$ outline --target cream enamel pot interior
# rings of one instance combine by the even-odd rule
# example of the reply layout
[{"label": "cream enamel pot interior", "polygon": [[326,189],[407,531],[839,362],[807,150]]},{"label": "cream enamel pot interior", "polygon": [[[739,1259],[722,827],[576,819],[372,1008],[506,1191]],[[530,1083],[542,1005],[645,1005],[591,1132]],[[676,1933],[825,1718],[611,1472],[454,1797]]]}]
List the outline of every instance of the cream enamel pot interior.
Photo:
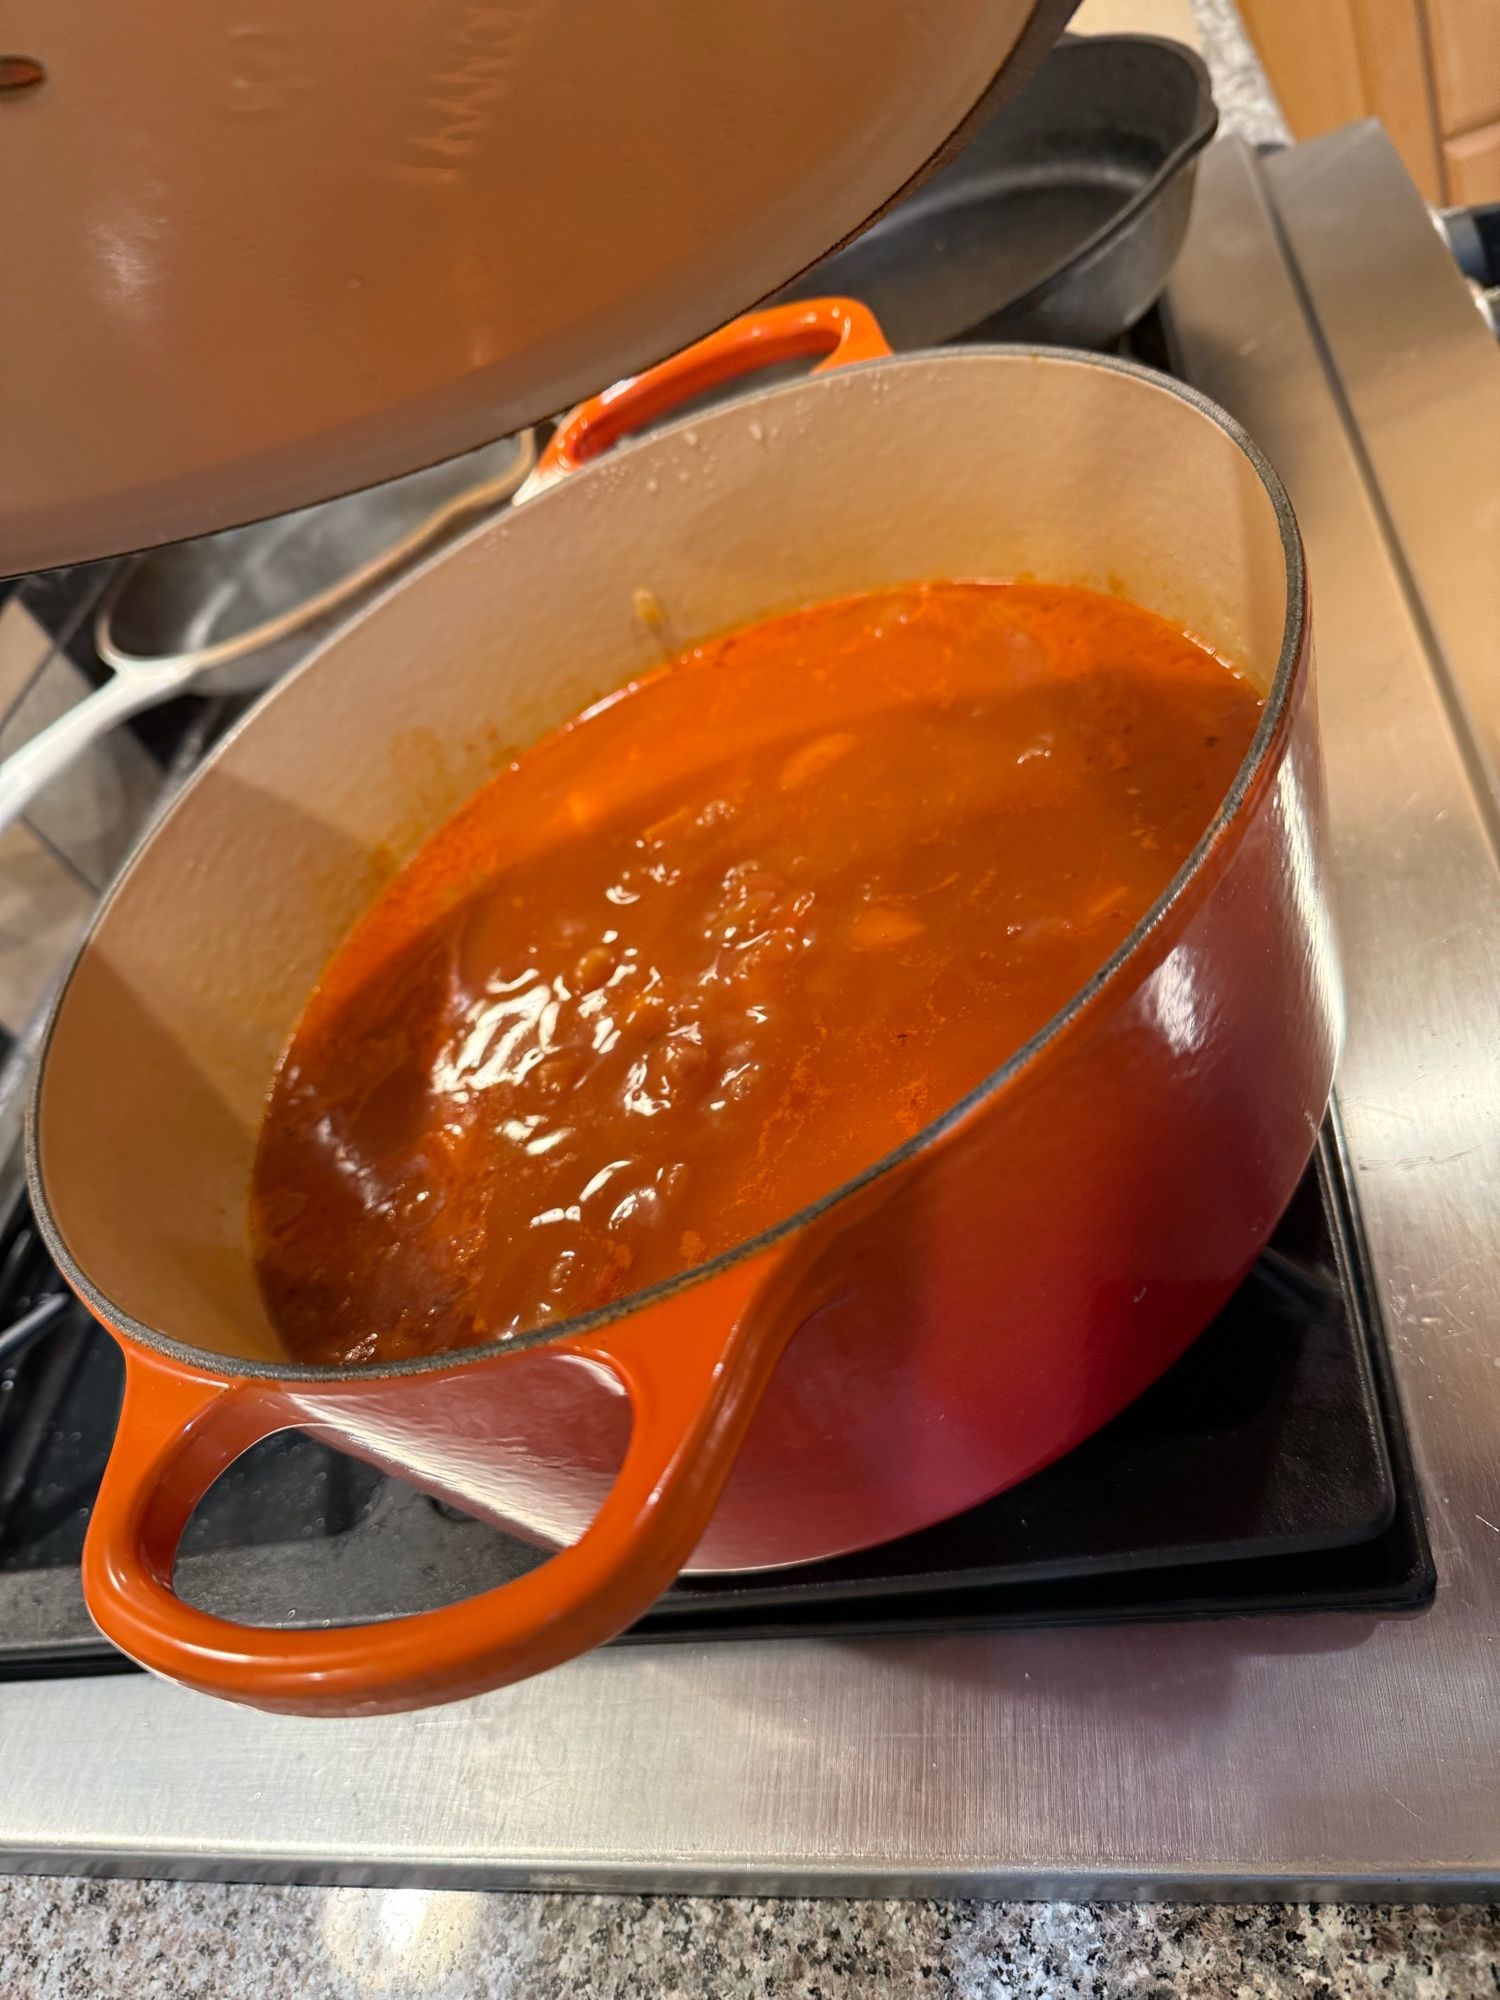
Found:
[{"label": "cream enamel pot interior", "polygon": [[[35,1097],[30,1153],[37,1213],[64,1272],[123,1345],[128,1378],[120,1430],[89,1534],[84,1587],[101,1628],[137,1659],[196,1687],[273,1708],[329,1714],[405,1707],[475,1692],[557,1663],[628,1624],[683,1567],[724,1570],[803,1562],[913,1531],[1022,1479],[1109,1419],[1178,1356],[1244,1274],[1298,1180],[1327,1098],[1338,1034],[1337,980],[1321,889],[1321,798],[1301,549],[1280,484],[1233,424],[1192,393],[1128,364],[1054,351],[969,348],[873,361],[738,400],[601,457],[430,561],[301,667],[218,750],[145,845],[103,909],[58,1004]],[[246,1230],[251,1155],[273,1069],[320,967],[379,887],[442,819],[518,747],[661,658],[661,640],[634,608],[649,590],[677,644],[792,606],[902,580],[1027,575],[1117,589],[1211,641],[1268,695],[1256,743],[1198,850],[1107,968],[988,1085],[857,1183],[719,1263],[557,1332],[380,1370],[314,1370],[283,1359],[258,1295]],[[564,1551],[528,1575],[467,1604],[355,1629],[244,1628],[180,1602],[170,1588],[176,1538],[215,1473],[259,1436],[295,1424]],[[652,375],[569,434],[579,460],[669,387]],[[737,327],[677,365],[704,380],[704,357],[755,344]]]}]

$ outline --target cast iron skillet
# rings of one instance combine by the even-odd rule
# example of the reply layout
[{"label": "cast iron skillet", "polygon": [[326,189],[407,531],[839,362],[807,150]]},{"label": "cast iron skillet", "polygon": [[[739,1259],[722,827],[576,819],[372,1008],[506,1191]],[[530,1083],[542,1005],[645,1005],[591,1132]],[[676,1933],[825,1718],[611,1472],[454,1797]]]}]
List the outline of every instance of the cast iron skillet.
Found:
[{"label": "cast iron skillet", "polygon": [[1197,157],[1218,123],[1206,69],[1195,53],[1175,42],[1144,36],[1067,37],[1048,55],[1035,77],[983,124],[956,159],[849,244],[808,271],[781,297],[852,296],[871,306],[895,349],[926,348],[964,337],[1102,347],[1110,345],[1156,303],[1188,223]]}]

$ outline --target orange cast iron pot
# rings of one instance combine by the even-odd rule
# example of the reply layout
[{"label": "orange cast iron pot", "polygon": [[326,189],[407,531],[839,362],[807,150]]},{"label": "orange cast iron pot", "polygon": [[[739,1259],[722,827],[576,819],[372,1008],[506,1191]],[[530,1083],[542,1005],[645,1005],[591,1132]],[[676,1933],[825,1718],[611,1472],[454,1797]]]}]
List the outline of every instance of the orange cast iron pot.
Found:
[{"label": "orange cast iron pot", "polygon": [[[833,300],[755,315],[582,409],[561,434],[526,506],[478,529],[396,588],[293,675],[217,750],[135,858],[102,910],[55,1011],[35,1096],[30,1155],[36,1210],[61,1268],[125,1351],[121,1424],[87,1537],[84,1590],[101,1629],[136,1660],[195,1688],[273,1709],[321,1714],[386,1711],[468,1695],[556,1665],[628,1625],[684,1567],[726,1571],[809,1561],[914,1531],[1025,1478],[1113,1417],[1180,1354],[1240,1280],[1295,1187],[1328,1095],[1337,1039],[1337,985],[1321,889],[1322,811],[1301,548],[1280,483],[1235,425],[1192,392],[1125,363],[1062,352],[980,347],[892,358],[860,307]],[[320,968],[384,879],[510,753],[681,644],[787,607],[905,580],[1025,575],[1117,589],[1209,640],[1267,694],[1262,726],[1211,827],[1159,902],[1088,986],[988,1083],[851,1185],[707,1267],[552,1332],[388,1368],[313,1368],[284,1357],[259,1298],[248,1239],[247,1190],[255,1138],[273,1068]],[[175,1548],[198,1499],[237,1453],[285,1426],[297,1426],[562,1551],[519,1580],[452,1607],[360,1627],[250,1628],[183,1603],[171,1587]],[[816,373],[604,451],[648,415],[765,361],[820,355]]]}]

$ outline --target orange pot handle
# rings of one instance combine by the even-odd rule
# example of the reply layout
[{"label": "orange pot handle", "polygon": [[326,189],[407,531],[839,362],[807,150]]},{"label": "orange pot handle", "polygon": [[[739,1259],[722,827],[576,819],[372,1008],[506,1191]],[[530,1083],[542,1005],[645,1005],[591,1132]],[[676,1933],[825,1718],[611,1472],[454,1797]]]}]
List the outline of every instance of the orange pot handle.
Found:
[{"label": "orange pot handle", "polygon": [[824,372],[865,360],[890,356],[891,351],[871,310],[851,298],[829,298],[766,308],[743,316],[637,376],[622,381],[580,404],[559,426],[542,453],[522,492],[526,498],[605,452],[616,442],[714,387],[762,367],[821,354],[814,372]]},{"label": "orange pot handle", "polygon": [[723,1274],[565,1346],[607,1364],[631,1396],[632,1430],[623,1463],[597,1517],[578,1541],[525,1575],[453,1606],[364,1625],[295,1630],[240,1625],[184,1603],[171,1588],[175,1551],[192,1512],[219,1472],[252,1443],[298,1421],[276,1387],[209,1379],[127,1343],[126,1387],[117,1437],[94,1508],[82,1561],[85,1598],[100,1631],[139,1663],[195,1689],[274,1711],[324,1716],[390,1712],[473,1695],[533,1675],[600,1644],[634,1622],[675,1578],[703,1532],[785,1339],[773,1280],[785,1258],[776,1250],[742,1260]]}]

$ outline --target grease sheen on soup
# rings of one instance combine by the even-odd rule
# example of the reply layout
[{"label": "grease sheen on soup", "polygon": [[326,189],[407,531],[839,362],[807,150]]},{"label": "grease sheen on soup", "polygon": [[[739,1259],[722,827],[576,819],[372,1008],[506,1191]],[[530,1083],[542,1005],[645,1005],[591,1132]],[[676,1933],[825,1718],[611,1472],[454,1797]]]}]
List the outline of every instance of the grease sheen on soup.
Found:
[{"label": "grease sheen on soup", "polygon": [[1211,819],[1257,727],[1261,698],[1221,660],[1156,616],[1122,599],[1062,585],[936,583],[885,590],[777,617],[703,645],[597,704],[516,759],[431,837],[333,956],[297,1027],[273,1086],[254,1165],[252,1219],[260,1280],[271,1317],[295,1358],[316,1363],[397,1361],[559,1323],[715,1257],[829,1193],[943,1114],[1026,1042],[1106,960],[1175,874]]}]

